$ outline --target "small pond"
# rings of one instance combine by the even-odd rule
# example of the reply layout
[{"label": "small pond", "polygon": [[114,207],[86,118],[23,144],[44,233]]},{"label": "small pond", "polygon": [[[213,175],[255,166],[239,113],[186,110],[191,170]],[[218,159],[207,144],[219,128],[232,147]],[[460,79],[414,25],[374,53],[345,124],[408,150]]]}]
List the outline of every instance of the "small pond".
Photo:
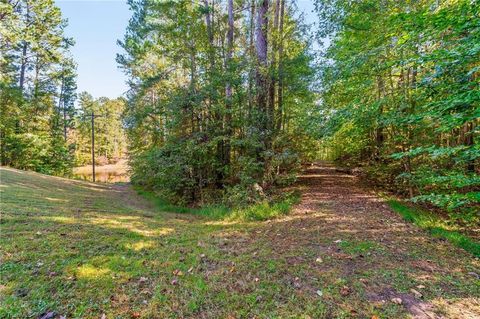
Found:
[{"label": "small pond", "polygon": [[[128,166],[126,160],[122,160],[118,162],[119,163],[100,166],[95,166],[95,181],[98,182],[110,183],[129,182],[130,178],[128,171]],[[90,165],[83,166],[74,168],[73,172],[73,176],[78,179],[90,181],[93,181],[92,166]]]}]

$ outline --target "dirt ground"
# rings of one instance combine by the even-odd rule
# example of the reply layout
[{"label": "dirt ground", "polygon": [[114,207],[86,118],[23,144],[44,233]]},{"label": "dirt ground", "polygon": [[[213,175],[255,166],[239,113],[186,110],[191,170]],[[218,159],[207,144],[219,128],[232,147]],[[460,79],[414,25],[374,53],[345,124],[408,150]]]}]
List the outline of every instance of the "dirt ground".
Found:
[{"label": "dirt ground", "polygon": [[[480,262],[477,258],[443,240],[434,238],[419,228],[402,220],[399,215],[391,211],[386,203],[372,192],[361,187],[357,177],[339,172],[331,164],[311,165],[300,178],[299,186],[302,190],[302,199],[290,215],[282,219],[268,222],[235,245],[235,251],[248,250],[248,247],[267,247],[274,259],[287,261],[288,268],[303,267],[303,277],[288,275],[288,269],[283,279],[306,294],[314,294],[325,286],[331,293],[329,306],[332,314],[339,304],[351,311],[351,315],[366,313],[360,309],[370,306],[380,308],[400,306],[414,318],[480,318],[480,282],[478,278]],[[392,311],[392,317],[400,316],[400,312]]]}]

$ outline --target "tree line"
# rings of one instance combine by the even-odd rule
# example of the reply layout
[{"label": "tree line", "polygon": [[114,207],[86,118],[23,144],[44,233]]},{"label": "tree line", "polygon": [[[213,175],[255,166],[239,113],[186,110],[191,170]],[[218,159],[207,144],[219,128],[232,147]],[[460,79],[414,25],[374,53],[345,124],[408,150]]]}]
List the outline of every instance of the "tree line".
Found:
[{"label": "tree line", "polygon": [[[65,35],[66,20],[62,18],[60,9],[54,5],[54,0],[11,0],[0,3],[0,99],[1,115],[0,128],[1,164],[23,169],[27,169],[55,175],[69,175],[73,166],[89,162],[91,126],[86,126],[85,117],[91,110],[102,111],[107,115],[113,111],[121,114],[123,100],[110,100],[103,98],[96,101],[84,94],[77,108],[75,104],[77,97],[76,66],[70,50],[74,44],[73,40]],[[106,156],[109,160],[121,155],[119,149],[124,151],[126,142],[124,137],[120,117],[111,117],[108,123],[104,125],[105,120],[99,119],[99,130],[96,153],[100,159]]]},{"label": "tree line", "polygon": [[330,44],[324,55],[321,71],[322,83],[321,97],[324,119],[321,123],[320,136],[325,149],[330,150],[329,157],[350,166],[363,166],[364,173],[382,186],[403,194],[415,201],[429,203],[447,210],[455,216],[467,217],[478,221],[480,196],[479,157],[480,79],[480,2],[471,0],[369,1],[328,0],[316,2],[319,19],[319,37],[328,40]]}]

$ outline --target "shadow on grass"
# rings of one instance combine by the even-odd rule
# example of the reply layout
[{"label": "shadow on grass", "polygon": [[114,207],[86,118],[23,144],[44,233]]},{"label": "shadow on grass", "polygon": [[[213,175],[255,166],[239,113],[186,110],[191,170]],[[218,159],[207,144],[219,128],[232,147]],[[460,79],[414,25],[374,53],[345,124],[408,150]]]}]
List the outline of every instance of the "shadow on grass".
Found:
[{"label": "shadow on grass", "polygon": [[393,210],[398,213],[407,221],[413,223],[423,229],[425,229],[432,235],[436,237],[445,239],[455,245],[464,249],[472,254],[476,257],[480,257],[480,243],[457,231],[449,228],[445,221],[435,214],[413,207],[407,205],[397,200],[389,200],[388,203]]}]

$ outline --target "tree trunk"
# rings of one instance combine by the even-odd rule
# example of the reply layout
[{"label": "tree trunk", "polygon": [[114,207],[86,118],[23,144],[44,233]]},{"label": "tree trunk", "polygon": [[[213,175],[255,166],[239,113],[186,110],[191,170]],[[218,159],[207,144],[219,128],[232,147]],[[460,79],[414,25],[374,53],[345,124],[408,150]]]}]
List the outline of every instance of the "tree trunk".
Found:
[{"label": "tree trunk", "polygon": [[277,122],[276,124],[278,132],[282,129],[283,115],[284,117],[283,106],[283,53],[284,49],[283,42],[284,18],[285,6],[285,0],[281,0],[281,7],[279,29],[279,55],[278,78],[278,94],[277,92],[278,100],[278,108]]},{"label": "tree trunk", "polygon": [[24,41],[22,49],[21,64],[20,70],[19,85],[20,90],[23,94],[24,87],[25,77],[27,61],[27,56],[26,58],[27,52],[27,43],[28,42]]},{"label": "tree trunk", "polygon": [[[469,122],[464,124],[464,133],[465,131],[464,138],[465,139],[464,144],[465,146],[472,147],[475,145],[474,136],[475,126],[473,122]],[[471,173],[475,173],[475,161],[476,160],[472,159],[467,162],[467,172]]]},{"label": "tree trunk", "polygon": [[[64,140],[66,143],[67,139],[67,117],[65,105],[63,99],[64,81],[64,77],[62,74],[62,79],[60,88],[58,104],[58,112],[60,117],[60,114],[63,114],[63,130]],[[63,109],[62,107],[63,104]]]},{"label": "tree trunk", "polygon": [[268,16],[269,0],[261,0],[260,6],[258,7],[256,29],[256,56],[257,60],[256,75],[257,97],[257,103],[259,122],[259,128],[264,139],[267,132],[267,76],[266,72],[267,68],[267,43],[268,21]]},{"label": "tree trunk", "polygon": [[[381,149],[383,146],[385,138],[384,135],[384,131],[383,127],[379,124],[377,123],[375,134],[376,143],[375,156],[374,160],[379,162],[381,155]],[[378,99],[380,103],[378,116],[381,118],[383,115],[383,103],[384,102],[380,101],[385,95],[385,84],[384,80],[381,75],[377,76],[378,95]]]},{"label": "tree trunk", "polygon": [[268,122],[269,130],[272,130],[275,126],[275,119],[274,115],[275,109],[275,100],[276,78],[277,66],[276,59],[278,47],[278,30],[279,18],[280,4],[280,0],[276,0],[274,12],[273,34],[272,41],[271,68],[270,69],[271,74],[270,78],[269,89],[268,112]]},{"label": "tree trunk", "polygon": [[[232,89],[231,84],[229,80],[227,80],[226,87],[226,104],[225,127],[225,133],[226,137],[224,143],[223,165],[225,166],[229,165],[230,161],[230,155],[231,149],[230,144],[230,140],[232,132],[231,126],[232,98]],[[230,79],[231,62],[233,54],[234,28],[233,1],[234,0],[228,0],[228,22],[227,45],[226,63],[227,79]]]},{"label": "tree trunk", "polygon": [[[254,40],[255,16],[256,0],[251,0],[250,22],[249,31],[249,37],[250,35],[249,44],[249,53],[252,58],[254,55]],[[254,77],[253,68],[250,68],[249,72],[248,87],[248,99],[249,103],[248,108],[248,120],[251,120],[251,114],[253,103],[253,79]]]}]

